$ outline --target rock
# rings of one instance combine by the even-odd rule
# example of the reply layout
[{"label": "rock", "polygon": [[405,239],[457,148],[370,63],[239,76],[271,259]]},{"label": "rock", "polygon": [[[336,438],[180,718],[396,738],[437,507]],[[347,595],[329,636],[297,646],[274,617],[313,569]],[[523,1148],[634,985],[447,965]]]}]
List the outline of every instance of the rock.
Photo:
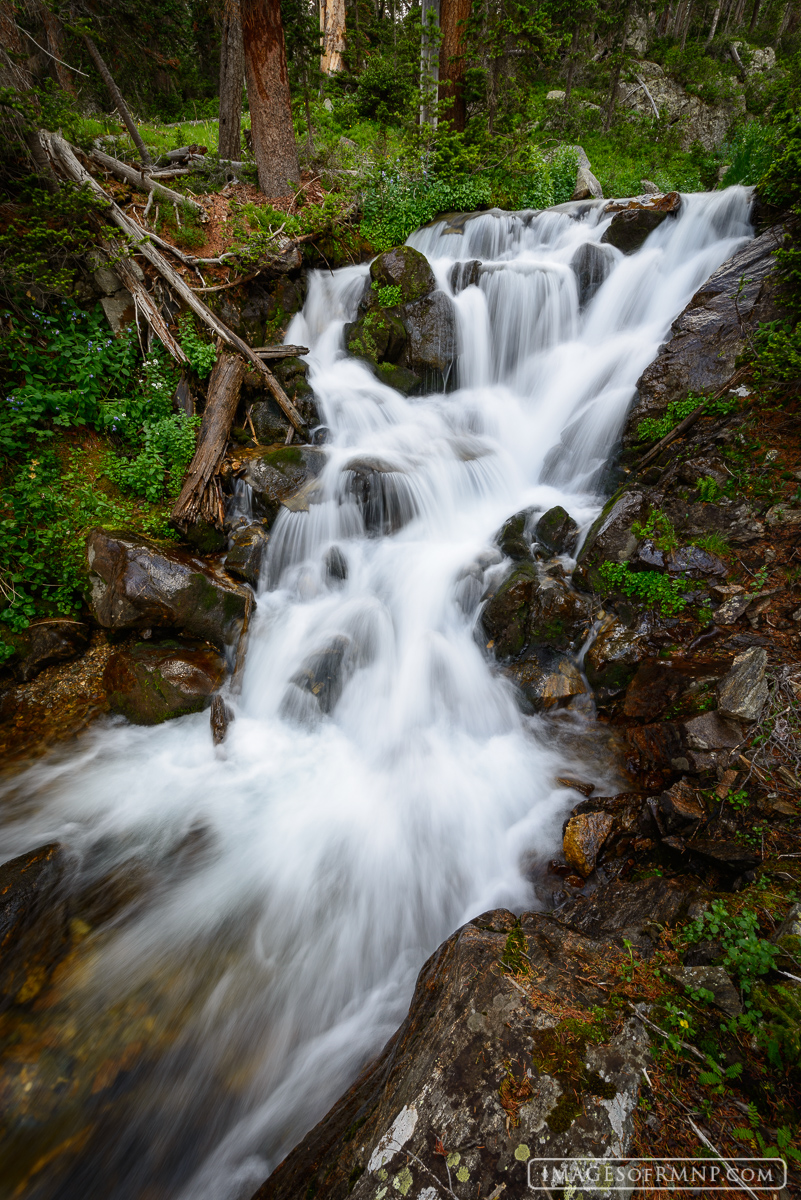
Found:
[{"label": "rock", "polygon": [[[334,107],[332,102],[330,98],[326,97],[323,102],[323,106],[329,113],[333,112]],[[346,140],[345,138],[340,140]]]},{"label": "rock", "polygon": [[697,788],[686,779],[682,779],[674,784],[659,796],[658,803],[662,818],[663,827],[669,832],[690,832],[706,819],[707,814]]},{"label": "rock", "polygon": [[686,966],[670,969],[666,973],[678,983],[692,991],[703,989],[712,993],[714,1006],[731,1018],[737,1017],[743,1011],[739,994],[726,970],[721,966],[699,965],[697,966]]},{"label": "rock", "polygon": [[214,745],[220,745],[225,739],[228,727],[233,717],[233,713],[222,697],[218,694],[213,697],[210,712],[210,726]]},{"label": "rock", "polygon": [[376,366],[387,363],[398,364],[406,347],[406,329],[396,311],[376,308],[371,310],[352,325],[346,327],[346,343],[349,354],[367,361]]},{"label": "rock", "polygon": [[210,647],[185,647],[178,643],[154,644],[148,642],[115,651],[106,665],[104,676],[111,711],[121,714],[134,724],[153,725],[168,719],[199,711],[207,706],[213,693],[219,688],[227,673],[224,659]]},{"label": "rock", "polygon": [[563,851],[566,861],[586,878],[591,875],[595,867],[598,852],[614,826],[614,817],[607,813],[595,812],[571,817],[566,825],[563,836]]},{"label": "rock", "polygon": [[204,518],[200,518],[189,525],[184,535],[184,539],[198,555],[204,556],[216,554],[227,547],[227,537],[225,532],[216,528],[214,524]]},{"label": "rock", "polygon": [[584,308],[588,305],[610,273],[614,262],[614,256],[612,250],[593,242],[583,242],[572,257],[570,265],[576,276],[580,307]]},{"label": "rock", "polygon": [[341,695],[353,655],[353,644],[350,639],[344,636],[337,636],[325,647],[307,658],[298,672],[292,677],[291,682],[295,687],[315,701],[319,712],[327,714],[333,710]]},{"label": "rock", "polygon": [[710,577],[725,577],[728,573],[728,569],[725,563],[718,557],[693,545],[689,545],[668,553],[666,562],[668,574],[690,579],[705,579]]},{"label": "rock", "polygon": [[23,683],[30,681],[44,668],[60,661],[64,661],[77,657],[87,648],[90,632],[88,625],[75,620],[64,618],[56,618],[36,622],[29,627],[25,634],[25,648],[22,659],[14,672]]},{"label": "rock", "polygon": [[87,561],[91,608],[99,624],[108,629],[172,628],[211,642],[219,648],[236,645],[247,625],[253,605],[252,593],[193,557],[173,548],[165,549],[142,537],[124,532],[114,533],[97,528],[90,532],[87,541]]},{"label": "rock", "polygon": [[318,447],[306,446],[299,447],[289,446],[273,450],[257,452],[250,455],[241,473],[243,479],[253,490],[253,509],[266,520],[268,526],[272,524],[283,506],[289,506],[289,501],[304,487],[312,483],[320,473],[326,461],[326,452]]},{"label": "rock", "polygon": [[714,620],[717,625],[725,625],[732,624],[742,616],[753,601],[753,596],[743,593],[732,596],[725,600],[714,612]]},{"label": "rock", "polygon": [[479,259],[455,262],[451,269],[449,282],[452,290],[455,295],[469,287],[478,285],[482,263]]},{"label": "rock", "polygon": [[555,89],[548,92],[545,98],[546,102],[557,102],[564,101],[566,94],[564,90]]},{"label": "rock", "polygon": [[[378,1193],[434,1200],[443,1194],[495,1196],[500,1178],[509,1197],[528,1195],[528,1159],[596,1155],[601,1147],[611,1156],[628,1155],[634,1129],[633,1118],[649,1044],[641,1024],[632,1017],[612,1036],[597,1043],[574,1034],[563,1005],[583,1009],[606,1003],[607,995],[583,976],[611,978],[603,964],[604,947],[542,914],[524,914],[519,923],[504,910],[478,916],[455,933],[423,966],[406,1020],[381,1053],[323,1119],[283,1161],[256,1194],[253,1200],[290,1200],[313,1195],[316,1200],[372,1200]],[[529,968],[536,979],[536,990],[528,993]]]},{"label": "rock", "polygon": [[641,179],[640,182],[641,188],[644,195],[661,195],[662,193],[660,188],[652,181],[645,179]]},{"label": "rock", "polygon": [[757,850],[745,846],[738,842],[732,841],[693,837],[692,841],[687,845],[686,849],[694,853],[736,870],[743,871],[751,869],[759,864],[761,856]]},{"label": "rock", "polygon": [[457,350],[455,310],[451,299],[440,289],[420,300],[405,305],[401,312],[402,321],[406,331],[406,339],[402,365],[421,376],[429,386],[444,387],[456,358]]},{"label": "rock", "polygon": [[[677,132],[681,150],[689,150],[693,142],[700,142],[706,152],[712,150],[724,141],[733,122],[741,121],[745,114],[745,94],[739,90],[720,104],[711,106],[686,90],[677,80],[666,74],[658,64],[644,61],[636,64],[635,71],[644,78],[653,99],[660,113]],[[629,87],[624,103],[630,108],[649,118],[653,118],[653,106],[642,88]]]},{"label": "rock", "polygon": [[123,288],[110,295],[101,297],[100,303],[112,332],[116,335],[129,326],[135,319],[136,310],[133,296],[128,290]]},{"label": "rock", "polygon": [[782,504],[777,504],[770,508],[765,516],[765,521],[767,525],[784,527],[789,526],[796,526],[801,524],[801,509],[794,509]]},{"label": "rock", "polygon": [[585,669],[588,680],[599,702],[608,701],[624,691],[646,653],[638,634],[626,628],[618,618],[610,615],[605,618],[585,657]]},{"label": "rock", "polygon": [[400,288],[401,294],[400,303],[404,305],[421,299],[436,290],[436,279],[428,261],[422,253],[406,245],[401,245],[381,254],[374,259],[370,267],[371,292],[375,295],[379,289],[391,286]]},{"label": "rock", "polygon": [[332,546],[327,553],[325,559],[325,570],[326,578],[329,583],[341,583],[347,580],[348,576],[348,564],[344,554],[339,546]]},{"label": "rock", "polygon": [[687,691],[692,690],[695,674],[692,667],[650,659],[641,663],[627,688],[622,715],[628,720],[644,723],[652,722],[658,719],[666,709],[674,705]]},{"label": "rock", "polygon": [[68,941],[67,912],[62,886],[67,867],[66,853],[60,845],[51,843],[6,862],[0,868],[0,1012],[13,1003],[24,1004],[35,998],[45,984],[53,968],[66,950]]},{"label": "rock", "polygon": [[233,531],[231,538],[231,545],[224,560],[226,571],[249,584],[254,588],[258,586],[263,559],[269,540],[269,535],[261,524],[253,523]]},{"label": "rock", "polygon": [[639,948],[645,957],[649,957],[660,942],[662,926],[675,926],[686,914],[688,908],[698,895],[699,889],[686,880],[657,877],[627,882],[615,880],[600,886],[588,896],[580,895],[573,898],[560,909],[560,919],[573,928],[592,938],[603,941],[613,938],[620,944],[626,939]]},{"label": "rock", "polygon": [[640,248],[648,236],[670,216],[676,217],[681,205],[681,197],[676,191],[653,199],[633,200],[626,202],[613,202],[605,208],[604,213],[615,212],[611,223],[602,236],[601,242],[613,246],[626,254],[632,254]]},{"label": "rock", "polygon": [[525,561],[531,559],[531,540],[525,533],[527,523],[534,510],[530,509],[525,509],[511,517],[506,522],[497,536],[497,543],[503,554],[515,561]]},{"label": "rock", "polygon": [[366,532],[371,535],[384,535],[394,533],[405,525],[417,515],[417,506],[414,494],[405,475],[391,464],[376,457],[362,456],[351,460],[343,466],[340,481],[343,499],[354,501],[360,509]]},{"label": "rock", "polygon": [[743,744],[744,736],[741,726],[734,721],[726,719],[720,712],[714,711],[700,714],[681,723],[687,744],[690,749],[703,751],[708,750],[733,749]]},{"label": "rock", "polygon": [[637,547],[639,539],[633,532],[632,526],[642,518],[645,500],[643,493],[638,491],[628,491],[619,496],[612,497],[591,527],[578,557],[578,570],[573,574],[576,585],[593,591],[603,586],[597,570],[604,561],[621,563],[630,559]]},{"label": "rock", "polygon": [[564,650],[574,647],[583,635],[589,620],[588,604],[562,580],[541,574],[532,563],[520,563],[487,603],[481,617],[481,624],[487,643],[499,660],[517,657],[529,646],[546,647]]},{"label": "rock", "polygon": [[283,254],[267,254],[260,256],[261,271],[258,279],[249,283],[246,288],[230,290],[210,295],[209,304],[229,327],[251,346],[263,346],[269,342],[280,345],[292,316],[302,308],[306,292],[305,280],[302,273],[302,260],[299,248],[293,245]]},{"label": "rock", "polygon": [[567,706],[577,697],[588,695],[588,689],[580,671],[573,661],[563,655],[550,651],[541,649],[530,651],[522,662],[512,664],[504,668],[503,674],[516,685],[535,712],[546,711]]},{"label": "rock", "polygon": [[663,720],[657,723],[629,727],[626,731],[626,737],[642,772],[648,774],[655,769],[661,773],[679,770],[686,772],[690,771],[690,765],[686,757],[686,747],[683,740],[681,727],[677,722]]},{"label": "rock", "polygon": [[403,366],[387,362],[378,364],[378,377],[380,381],[405,396],[417,395],[421,390],[424,381],[420,375]]},{"label": "rock", "polygon": [[570,198],[571,201],[577,201],[603,198],[603,192],[601,184],[588,167],[578,166],[574,190]]},{"label": "rock", "polygon": [[748,721],[758,720],[768,696],[768,686],[765,676],[767,665],[767,651],[760,647],[751,647],[736,657],[730,671],[721,680],[717,689],[719,714],[723,717],[729,716]]},{"label": "rock", "polygon": [[[255,392],[256,397],[252,402],[245,400],[250,409],[250,420],[259,445],[265,446],[279,443],[283,445],[290,427],[287,419],[275,400],[267,391],[263,378],[255,372],[246,374],[242,388],[249,393]],[[299,411],[304,422],[311,429],[319,424],[320,417],[307,378],[308,366],[300,357],[293,356],[272,361],[270,367],[289,398]]]},{"label": "rock", "polygon": [[557,554],[569,554],[575,546],[578,536],[578,526],[562,506],[556,506],[546,512],[537,523],[535,532],[538,540],[550,550]]},{"label": "rock", "polygon": [[[760,322],[769,322],[785,315],[775,299],[776,288],[774,251],[783,239],[783,229],[778,225],[750,242],[719,268],[696,293],[685,309],[673,323],[671,336],[654,361],[644,372],[637,384],[638,397],[629,417],[625,442],[632,444],[636,439],[637,424],[644,418],[662,416],[669,402],[683,399],[690,393],[700,396],[718,391],[734,374],[736,358],[746,349]],[[729,511],[722,527],[730,523],[733,514]]]}]

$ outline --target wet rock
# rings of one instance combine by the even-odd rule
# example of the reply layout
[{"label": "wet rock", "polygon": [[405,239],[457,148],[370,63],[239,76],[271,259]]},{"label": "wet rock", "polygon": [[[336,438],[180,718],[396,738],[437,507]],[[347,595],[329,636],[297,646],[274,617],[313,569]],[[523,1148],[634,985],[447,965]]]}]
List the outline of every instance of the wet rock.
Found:
[{"label": "wet rock", "polygon": [[218,693],[213,697],[210,710],[210,726],[214,745],[220,745],[225,739],[229,725],[233,717],[233,712]]},{"label": "wet rock", "polygon": [[578,566],[574,574],[575,585],[594,591],[603,585],[597,570],[604,561],[621,563],[629,559],[637,548],[639,540],[631,528],[642,516],[646,501],[641,491],[630,491],[616,497],[611,498],[591,527],[578,558]]},{"label": "wet rock", "polygon": [[[783,230],[777,226],[750,242],[719,268],[703,285],[673,324],[671,337],[637,383],[638,398],[630,414],[626,437],[628,444],[635,442],[637,425],[642,418],[662,416],[669,402],[685,398],[688,394],[703,395],[719,390],[734,373],[736,359],[745,349],[760,323],[780,318],[783,313],[776,300],[775,262],[773,253],[782,240]],[[730,511],[725,519],[730,522],[733,515]]]},{"label": "wet rock", "polygon": [[261,263],[263,272],[258,281],[253,281],[244,289],[211,294],[210,303],[227,325],[251,346],[263,346],[269,334],[273,344],[279,344],[292,316],[302,308],[305,298],[305,280],[300,271],[302,264],[299,250],[294,245],[286,255],[271,255]]},{"label": "wet rock", "polygon": [[422,253],[408,246],[402,245],[381,254],[371,263],[370,271],[371,291],[376,294],[379,289],[386,287],[399,287],[401,295],[400,303],[405,304],[419,300],[434,291],[436,287],[436,279],[428,261]]},{"label": "wet rock", "polygon": [[725,625],[732,624],[744,614],[755,598],[751,595],[741,592],[725,599],[714,612],[714,620],[717,625]]},{"label": "wet rock", "polygon": [[209,647],[184,647],[177,643],[159,644],[141,643],[115,652],[106,665],[104,676],[111,711],[121,714],[134,724],[147,725],[159,724],[165,720],[201,710],[209,704],[211,697],[226,677],[226,664],[222,657]]},{"label": "wet rock", "polygon": [[326,460],[326,452],[318,447],[307,446],[299,447],[290,446],[264,452],[258,452],[249,456],[241,474],[242,479],[253,489],[253,506],[255,511],[266,520],[268,526],[272,524],[283,506],[304,487],[314,481],[321,471]]},{"label": "wet rock", "polygon": [[[423,966],[406,1020],[382,1053],[324,1118],[284,1160],[255,1195],[254,1200],[291,1200],[310,1194],[317,1200],[367,1200],[382,1191],[430,1200],[449,1192],[448,1171],[457,1194],[493,1196],[501,1178],[509,1196],[526,1195],[529,1157],[587,1156],[602,1146],[612,1155],[626,1155],[633,1136],[633,1116],[649,1044],[640,1023],[632,1019],[607,1041],[593,1046],[569,1036],[569,1025],[562,1025],[562,1004],[583,1008],[605,1001],[606,994],[582,976],[608,977],[602,964],[603,947],[543,914],[524,914],[518,925],[511,913],[500,911],[480,915],[455,933]],[[553,1068],[553,1045],[565,1046],[565,1036],[574,1049],[563,1054],[559,1071]],[[537,989],[528,994],[529,964]]]},{"label": "wet rock", "polygon": [[728,568],[718,557],[693,545],[678,548],[667,555],[667,567],[669,574],[689,579],[722,578],[728,574]]},{"label": "wet rock", "polygon": [[694,669],[647,659],[639,665],[626,691],[622,715],[628,720],[643,723],[655,721],[659,717],[693,686],[695,674]]},{"label": "wet rock", "polygon": [[341,583],[347,580],[348,576],[348,568],[347,559],[339,546],[333,546],[327,552],[325,558],[325,570],[326,578],[329,583]]},{"label": "wet rock", "polygon": [[767,651],[760,647],[751,647],[736,657],[731,669],[718,685],[718,712],[723,717],[728,716],[751,722],[758,719],[768,696],[768,685],[765,677],[767,665]]},{"label": "wet rock", "polygon": [[405,326],[396,311],[376,308],[369,311],[346,329],[346,341],[348,352],[355,357],[363,359],[375,366],[388,363],[399,364],[406,347],[407,334]]},{"label": "wet rock", "polygon": [[557,554],[566,554],[571,552],[575,545],[578,535],[578,526],[562,506],[555,506],[549,510],[541,517],[536,526],[536,535],[540,542],[553,552]]},{"label": "wet rock", "polygon": [[589,896],[582,895],[572,898],[560,911],[560,920],[590,937],[601,940],[612,938],[622,944],[624,939],[631,941],[646,957],[650,957],[661,938],[661,927],[674,925],[686,915],[688,907],[702,894],[700,888],[686,879],[655,878],[626,882],[615,880],[600,886]]},{"label": "wet rock", "polygon": [[39,621],[31,625],[25,633],[25,645],[20,663],[14,672],[23,683],[30,681],[44,668],[57,662],[72,659],[83,653],[89,642],[90,631],[87,625],[81,622],[65,618]]},{"label": "wet rock", "polygon": [[738,842],[720,839],[694,837],[686,848],[696,854],[720,864],[738,871],[748,870],[756,866],[760,861],[761,856],[759,852]]},{"label": "wet rock", "polygon": [[455,312],[452,300],[443,291],[437,290],[418,301],[405,305],[400,314],[407,334],[402,364],[408,369],[421,376],[429,386],[444,387],[456,358],[457,349]]},{"label": "wet rock", "polygon": [[587,166],[578,165],[574,190],[570,198],[571,202],[591,199],[599,199],[603,197],[602,185]]},{"label": "wet rock", "polygon": [[578,697],[588,695],[587,685],[575,663],[564,655],[542,649],[529,652],[523,661],[505,667],[503,672],[520,690],[533,711],[538,712],[567,706]]},{"label": "wet rock", "polygon": [[231,545],[225,558],[225,568],[229,573],[256,588],[260,577],[263,559],[269,540],[269,535],[260,523],[253,523],[237,529],[231,535]]},{"label": "wet rock", "polygon": [[224,531],[218,530],[213,523],[202,517],[188,526],[184,535],[184,539],[196,553],[203,556],[216,554],[227,546],[227,537]]},{"label": "wet rock", "polygon": [[668,969],[667,974],[682,986],[694,991],[704,989],[712,994],[714,1006],[731,1018],[737,1017],[743,1011],[739,994],[726,970],[721,966],[697,965]]},{"label": "wet rock", "polygon": [[664,720],[656,723],[629,727],[626,731],[626,736],[639,768],[646,775],[655,770],[661,773],[671,773],[675,770],[690,771],[690,764],[686,757],[686,748],[682,735],[682,727],[676,722]]},{"label": "wet rock", "polygon": [[650,234],[669,217],[676,217],[681,206],[680,193],[672,192],[662,196],[626,201],[615,201],[606,206],[604,213],[612,212],[615,214],[610,225],[601,237],[601,243],[611,245],[626,254],[631,254],[638,250]]},{"label": "wet rock", "polygon": [[609,615],[603,622],[585,657],[585,669],[588,681],[600,703],[622,694],[646,653],[638,634],[626,628],[619,619]]},{"label": "wet rock", "polygon": [[542,575],[532,563],[522,563],[516,567],[487,604],[481,616],[481,623],[488,649],[492,649],[499,660],[518,657],[528,645],[565,650],[575,646],[588,625],[589,613],[587,603],[562,580]]},{"label": "wet rock", "polygon": [[689,749],[702,751],[711,750],[734,749],[743,743],[744,737],[742,727],[735,721],[726,719],[718,710],[700,714],[687,720],[682,723],[685,738]]},{"label": "wet rock", "polygon": [[366,533],[376,536],[394,533],[405,525],[417,515],[417,505],[407,477],[392,464],[378,458],[362,456],[351,460],[344,465],[341,477],[341,485],[344,499],[355,501],[361,511]]},{"label": "wet rock", "polygon": [[313,698],[320,712],[327,714],[333,710],[341,695],[343,689],[353,652],[353,645],[349,637],[337,636],[323,649],[309,656],[304,662],[301,668],[292,678],[291,683],[303,693]]},{"label": "wet rock", "polygon": [[610,273],[614,262],[614,256],[611,250],[594,242],[584,242],[578,249],[571,260],[570,265],[576,276],[580,307],[584,308],[588,305]]},{"label": "wet rock", "polygon": [[53,968],[66,950],[68,941],[68,914],[62,886],[67,867],[66,853],[60,845],[51,843],[6,862],[0,868],[0,1012],[13,1003],[22,1004],[33,1000],[45,984]]},{"label": "wet rock", "polygon": [[453,292],[456,295],[470,286],[477,286],[479,281],[481,265],[480,260],[473,260],[456,262],[451,269],[449,281]]},{"label": "wet rock", "polygon": [[563,851],[566,861],[586,878],[593,872],[599,850],[614,827],[614,819],[610,814],[602,812],[593,812],[571,817],[566,825],[563,836]]},{"label": "wet rock", "polygon": [[655,545],[651,539],[647,539],[638,545],[631,557],[630,562],[634,569],[641,569],[663,571],[666,565],[666,556],[664,551]]},{"label": "wet rock", "polygon": [[706,819],[707,813],[697,788],[686,779],[682,779],[674,784],[659,796],[658,803],[661,814],[661,825],[669,832],[692,832]]},{"label": "wet rock", "polygon": [[378,378],[383,383],[406,396],[416,395],[422,390],[423,380],[420,375],[403,366],[388,362],[378,364]]},{"label": "wet rock", "polygon": [[525,561],[531,559],[531,540],[526,533],[527,523],[533,511],[532,509],[524,509],[508,519],[497,536],[497,543],[503,554],[515,561]]},{"label": "wet rock", "polygon": [[[289,422],[275,400],[267,391],[263,378],[255,372],[250,372],[244,377],[243,388],[246,392],[256,394],[252,401],[247,397],[245,402],[250,412],[250,420],[259,445],[284,444],[290,428]],[[299,412],[304,422],[310,429],[318,425],[320,420],[313,393],[307,379],[308,367],[302,359],[294,356],[270,361],[270,366],[284,390]]]},{"label": "wet rock", "polygon": [[253,605],[253,594],[198,559],[175,549],[165,549],[142,537],[124,532],[115,533],[95,528],[87,538],[87,560],[91,607],[99,624],[108,629],[174,628],[211,642],[220,648],[237,644],[247,624]]}]

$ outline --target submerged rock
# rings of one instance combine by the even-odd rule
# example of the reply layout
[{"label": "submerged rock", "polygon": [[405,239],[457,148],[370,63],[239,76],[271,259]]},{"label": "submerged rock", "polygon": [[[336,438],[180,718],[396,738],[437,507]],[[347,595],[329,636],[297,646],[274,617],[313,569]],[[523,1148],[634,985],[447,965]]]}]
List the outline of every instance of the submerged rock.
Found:
[{"label": "submerged rock", "polygon": [[107,662],[104,675],[110,710],[124,716],[134,724],[147,725],[159,724],[165,720],[201,710],[209,704],[211,695],[218,690],[227,673],[224,659],[210,647],[186,647],[178,643],[154,644],[147,642],[116,651]]},{"label": "submerged rock", "polygon": [[210,726],[214,745],[220,745],[225,739],[229,725],[233,717],[233,713],[222,697],[218,694],[213,697],[210,712]]},{"label": "submerged rock", "polygon": [[332,639],[330,643],[322,649],[310,655],[290,681],[295,687],[313,699],[321,713],[328,714],[333,710],[341,695],[345,683],[354,645],[349,638],[341,635]]},{"label": "submerged rock", "polygon": [[442,291],[438,290],[418,301],[405,305],[401,315],[407,336],[403,360],[403,365],[412,371],[421,375],[429,386],[444,387],[457,354],[456,326],[455,312],[452,300]]},{"label": "submerged rock", "polygon": [[575,698],[587,695],[587,686],[576,664],[565,655],[546,650],[535,650],[528,653],[522,661],[505,667],[502,673],[519,688],[528,703],[535,712],[545,711],[569,706]]},{"label": "submerged rock", "polygon": [[240,476],[253,490],[253,508],[266,522],[265,528],[272,524],[283,506],[287,506],[291,498],[318,476],[326,460],[326,451],[312,446],[289,446],[249,455]]},{"label": "submerged rock", "polygon": [[618,618],[609,615],[603,622],[585,657],[585,668],[588,680],[599,702],[608,701],[624,691],[646,653],[638,634],[626,628]]},{"label": "submerged rock", "polygon": [[611,272],[614,262],[614,255],[611,249],[593,242],[583,242],[571,259],[570,265],[576,276],[580,308],[588,305]]},{"label": "submerged rock", "polygon": [[555,506],[549,510],[541,517],[536,526],[536,535],[540,542],[556,554],[567,554],[574,548],[578,535],[578,526],[563,507]]},{"label": "submerged rock", "polygon": [[172,628],[211,642],[219,648],[236,645],[245,629],[253,606],[252,593],[198,559],[173,548],[162,548],[145,538],[125,532],[114,533],[98,528],[91,531],[87,540],[87,560],[91,607],[99,624],[108,629]]},{"label": "submerged rock", "polygon": [[531,558],[531,540],[526,534],[526,528],[528,520],[534,510],[530,509],[525,509],[509,518],[505,523],[497,536],[497,544],[504,555],[515,561],[524,561]]},{"label": "submerged rock", "polygon": [[650,234],[669,217],[677,215],[681,206],[681,195],[677,192],[671,192],[663,196],[647,197],[641,199],[610,203],[604,208],[605,213],[614,212],[612,222],[602,236],[601,243],[614,246],[625,254],[632,254],[639,249]]},{"label": "submerged rock", "polygon": [[68,913],[61,887],[67,867],[66,853],[58,843],[51,843],[6,862],[0,866],[0,1012],[12,1004],[27,1003],[36,997],[46,982],[53,968],[66,950],[68,941]]},{"label": "submerged rock", "polygon": [[480,260],[474,259],[466,261],[458,261],[452,266],[449,281],[454,294],[457,294],[470,286],[478,286],[480,272],[482,264]]},{"label": "submerged rock", "polygon": [[237,529],[231,534],[231,545],[225,558],[225,567],[229,573],[256,588],[259,581],[263,559],[269,540],[269,535],[260,523],[253,523]]},{"label": "submerged rock", "polygon": [[[473,919],[442,945],[421,970],[407,1018],[377,1059],[369,1064],[354,1085],[278,1167],[256,1194],[253,1200],[290,1200],[313,1195],[315,1200],[366,1199],[385,1194],[434,1199],[443,1194],[497,1196],[499,1178],[510,1197],[527,1195],[529,1159],[597,1155],[600,1147],[613,1156],[627,1155],[633,1136],[633,1120],[649,1043],[642,1025],[631,1017],[614,1034],[594,1044],[574,1037],[568,1017],[606,1002],[609,994],[584,977],[587,973],[606,988],[612,976],[603,959],[607,948],[543,914],[525,914],[519,919],[500,909]],[[554,1067],[556,1046],[562,1047],[559,1067]]]},{"label": "submerged rock", "polygon": [[366,532],[371,535],[391,534],[404,526],[417,515],[417,506],[407,477],[393,465],[378,458],[363,456],[351,460],[343,467],[341,482],[344,497],[356,502],[361,512]]}]

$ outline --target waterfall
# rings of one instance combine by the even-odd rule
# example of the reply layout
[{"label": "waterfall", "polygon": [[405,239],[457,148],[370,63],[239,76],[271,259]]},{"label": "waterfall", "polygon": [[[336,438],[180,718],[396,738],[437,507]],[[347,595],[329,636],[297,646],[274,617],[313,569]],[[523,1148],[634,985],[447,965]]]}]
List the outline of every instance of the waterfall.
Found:
[{"label": "waterfall", "polygon": [[[67,1086],[51,1095],[30,1127],[12,1132],[0,1156],[13,1162],[15,1139],[42,1163],[35,1195],[60,1200],[238,1200],[249,1195],[401,1023],[422,962],[461,922],[488,908],[537,906],[531,878],[558,851],[562,820],[577,797],[554,782],[566,769],[590,777],[602,791],[619,786],[613,764],[579,715],[522,716],[510,685],[487,663],[473,633],[486,582],[503,567],[492,537],[507,517],[524,507],[563,505],[585,530],[600,508],[603,470],[620,436],[636,383],[694,290],[750,236],[748,189],[685,196],[678,219],[668,219],[629,258],[599,243],[611,219],[597,203],[535,213],[484,213],[419,229],[408,241],[428,256],[441,287],[454,297],[460,343],[454,389],[406,399],[343,350],[343,326],[355,317],[368,266],[311,273],[307,303],[288,331],[287,342],[309,345],[309,377],[330,436],[316,500],[306,512],[283,511],[274,527],[232,722],[223,747],[212,746],[207,712],[143,729],[115,719],[96,723],[71,750],[49,755],[4,786],[2,859],[56,839],[72,851],[85,885],[134,868],[146,882],[133,909],[88,935],[45,1021]],[[601,266],[593,296],[581,298],[572,261],[590,243]],[[113,1104],[99,1104],[91,1082],[110,1062],[129,1062]],[[337,676],[318,704],[302,686],[303,672],[324,658]],[[372,480],[368,506],[356,503],[354,488],[366,469]],[[80,1134],[80,1153],[47,1156],[54,1147]]]}]

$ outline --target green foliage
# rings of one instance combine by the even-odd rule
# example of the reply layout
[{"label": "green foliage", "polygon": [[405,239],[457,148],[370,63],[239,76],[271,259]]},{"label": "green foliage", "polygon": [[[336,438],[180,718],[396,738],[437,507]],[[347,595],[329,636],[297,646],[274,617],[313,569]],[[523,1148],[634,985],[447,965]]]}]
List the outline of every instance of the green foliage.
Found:
[{"label": "green foliage", "polygon": [[501,958],[501,964],[508,973],[519,976],[527,976],[531,974],[531,969],[529,961],[527,941],[520,926],[516,924],[509,932]]},{"label": "green foliage", "polygon": [[676,549],[679,543],[679,539],[674,526],[668,515],[661,510],[653,509],[644,523],[633,523],[632,530],[636,537],[651,539],[656,547],[666,552]]},{"label": "green foliage", "polygon": [[715,399],[690,394],[684,401],[670,401],[662,418],[646,418],[638,424],[636,434],[638,441],[643,442],[657,441],[664,437],[700,406],[704,407],[705,415],[722,416],[727,415],[740,407],[740,399],[734,395]]},{"label": "green foliage", "polygon": [[681,592],[687,586],[685,582],[672,579],[666,575],[650,571],[636,572],[631,569],[628,562],[618,564],[604,561],[598,570],[604,584],[611,590],[618,590],[624,595],[641,599],[650,607],[658,608],[663,616],[673,616],[687,607],[687,599]]},{"label": "green foliage", "polygon": [[89,189],[64,184],[55,195],[36,186],[24,188],[16,204],[3,206],[0,217],[0,291],[8,298],[31,289],[41,297],[54,295],[63,296],[71,291],[85,255],[94,247],[96,236],[92,227],[92,218],[105,207]]},{"label": "green foliage", "polygon": [[[761,387],[767,387],[794,384],[801,380],[801,326],[782,321],[760,324],[755,341],[754,374],[755,382]],[[793,251],[785,251],[784,265],[795,271],[801,264],[796,264]]]},{"label": "green foliage", "polygon": [[377,281],[372,283],[372,288],[376,290],[379,306],[383,308],[390,308],[395,307],[401,304],[403,297],[402,289],[400,285],[389,285],[381,287]]},{"label": "green foliage", "polygon": [[757,185],[771,166],[775,155],[778,142],[778,134],[773,126],[757,121],[750,121],[737,129],[733,138],[720,149],[722,159],[731,163],[721,183],[723,188],[736,184]]},{"label": "green foliage", "polygon": [[[754,910],[744,909],[737,913],[730,913],[724,901],[717,899],[712,902],[712,906],[687,928],[685,935],[688,942],[693,943],[703,940],[718,940],[723,948],[723,964],[737,976],[741,989],[746,996],[751,993],[758,978],[767,974],[773,967],[780,952],[776,946],[760,936],[758,919]],[[753,1008],[751,1002],[747,1000],[745,1006]]]},{"label": "green foliage", "polygon": [[375,119],[382,126],[392,123],[398,124],[410,119],[413,114],[415,94],[414,87],[408,71],[391,58],[373,55],[368,60],[360,75],[356,92],[356,109],[360,116]]},{"label": "green foliage", "polygon": [[200,417],[189,417],[182,412],[168,414],[156,421],[144,423],[141,438],[142,449],[129,459],[116,455],[110,455],[105,468],[107,476],[121,488],[141,496],[154,503],[166,496],[174,497],[179,493],[184,475],[195,450],[196,434],[201,422]]},{"label": "green foliage", "polygon": [[194,318],[189,314],[185,314],[180,317],[178,322],[181,346],[186,354],[192,368],[201,379],[205,379],[211,372],[216,362],[217,352],[215,346],[198,335]]},{"label": "green foliage", "polygon": [[719,499],[722,493],[722,489],[716,480],[710,476],[706,476],[697,480],[696,487],[699,498],[702,502],[709,503],[714,503]]}]

